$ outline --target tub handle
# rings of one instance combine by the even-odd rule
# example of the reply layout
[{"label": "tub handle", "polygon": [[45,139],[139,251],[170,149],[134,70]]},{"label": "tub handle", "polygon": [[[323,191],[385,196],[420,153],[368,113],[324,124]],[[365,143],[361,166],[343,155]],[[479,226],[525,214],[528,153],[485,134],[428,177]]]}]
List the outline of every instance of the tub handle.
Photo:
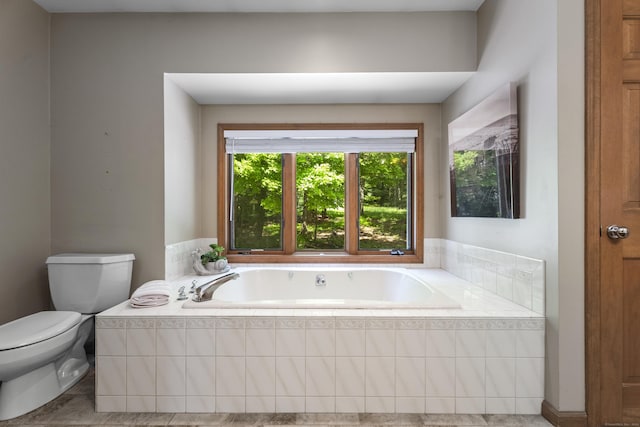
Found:
[{"label": "tub handle", "polygon": [[318,274],[317,276],[316,274],[315,282],[316,286],[326,286],[327,282],[326,283],[326,278],[324,274]]}]

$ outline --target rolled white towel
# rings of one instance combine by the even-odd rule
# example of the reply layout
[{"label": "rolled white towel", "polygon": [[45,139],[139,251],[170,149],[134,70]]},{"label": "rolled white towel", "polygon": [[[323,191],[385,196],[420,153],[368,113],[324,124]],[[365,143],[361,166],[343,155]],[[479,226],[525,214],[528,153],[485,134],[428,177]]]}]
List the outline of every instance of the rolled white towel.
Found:
[{"label": "rolled white towel", "polygon": [[168,282],[161,280],[154,280],[147,282],[134,291],[130,300],[130,305],[135,308],[159,306],[160,305],[164,305],[168,303],[171,295],[171,287]]}]

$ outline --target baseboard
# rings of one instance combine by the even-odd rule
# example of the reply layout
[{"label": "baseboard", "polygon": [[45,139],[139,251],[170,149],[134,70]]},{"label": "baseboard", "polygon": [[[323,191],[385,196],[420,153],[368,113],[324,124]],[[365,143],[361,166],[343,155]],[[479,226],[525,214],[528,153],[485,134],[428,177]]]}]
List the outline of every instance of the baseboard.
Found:
[{"label": "baseboard", "polygon": [[559,411],[548,402],[549,401],[543,400],[541,412],[543,417],[555,427],[587,427],[587,417],[586,412]]}]

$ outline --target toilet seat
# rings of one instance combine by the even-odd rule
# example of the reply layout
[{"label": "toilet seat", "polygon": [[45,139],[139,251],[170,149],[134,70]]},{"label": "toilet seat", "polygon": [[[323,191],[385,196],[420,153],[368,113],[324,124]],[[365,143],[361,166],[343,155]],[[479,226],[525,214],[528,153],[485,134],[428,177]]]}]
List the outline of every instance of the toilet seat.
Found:
[{"label": "toilet seat", "polygon": [[81,314],[76,312],[66,311],[42,311],[13,321],[0,326],[0,351],[6,351],[35,344],[47,340],[64,333],[77,325],[81,322]]}]

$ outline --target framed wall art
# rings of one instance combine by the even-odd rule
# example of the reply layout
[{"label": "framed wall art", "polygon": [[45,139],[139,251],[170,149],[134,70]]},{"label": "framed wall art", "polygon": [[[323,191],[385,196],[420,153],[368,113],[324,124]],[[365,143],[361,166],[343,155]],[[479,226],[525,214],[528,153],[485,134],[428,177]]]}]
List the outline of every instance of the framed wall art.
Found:
[{"label": "framed wall art", "polygon": [[450,123],[448,127],[449,141],[449,164],[451,188],[451,216],[458,217],[520,218],[519,183],[520,179],[519,156],[519,137],[517,103],[517,87],[515,83],[510,83],[502,87],[468,111]]}]

